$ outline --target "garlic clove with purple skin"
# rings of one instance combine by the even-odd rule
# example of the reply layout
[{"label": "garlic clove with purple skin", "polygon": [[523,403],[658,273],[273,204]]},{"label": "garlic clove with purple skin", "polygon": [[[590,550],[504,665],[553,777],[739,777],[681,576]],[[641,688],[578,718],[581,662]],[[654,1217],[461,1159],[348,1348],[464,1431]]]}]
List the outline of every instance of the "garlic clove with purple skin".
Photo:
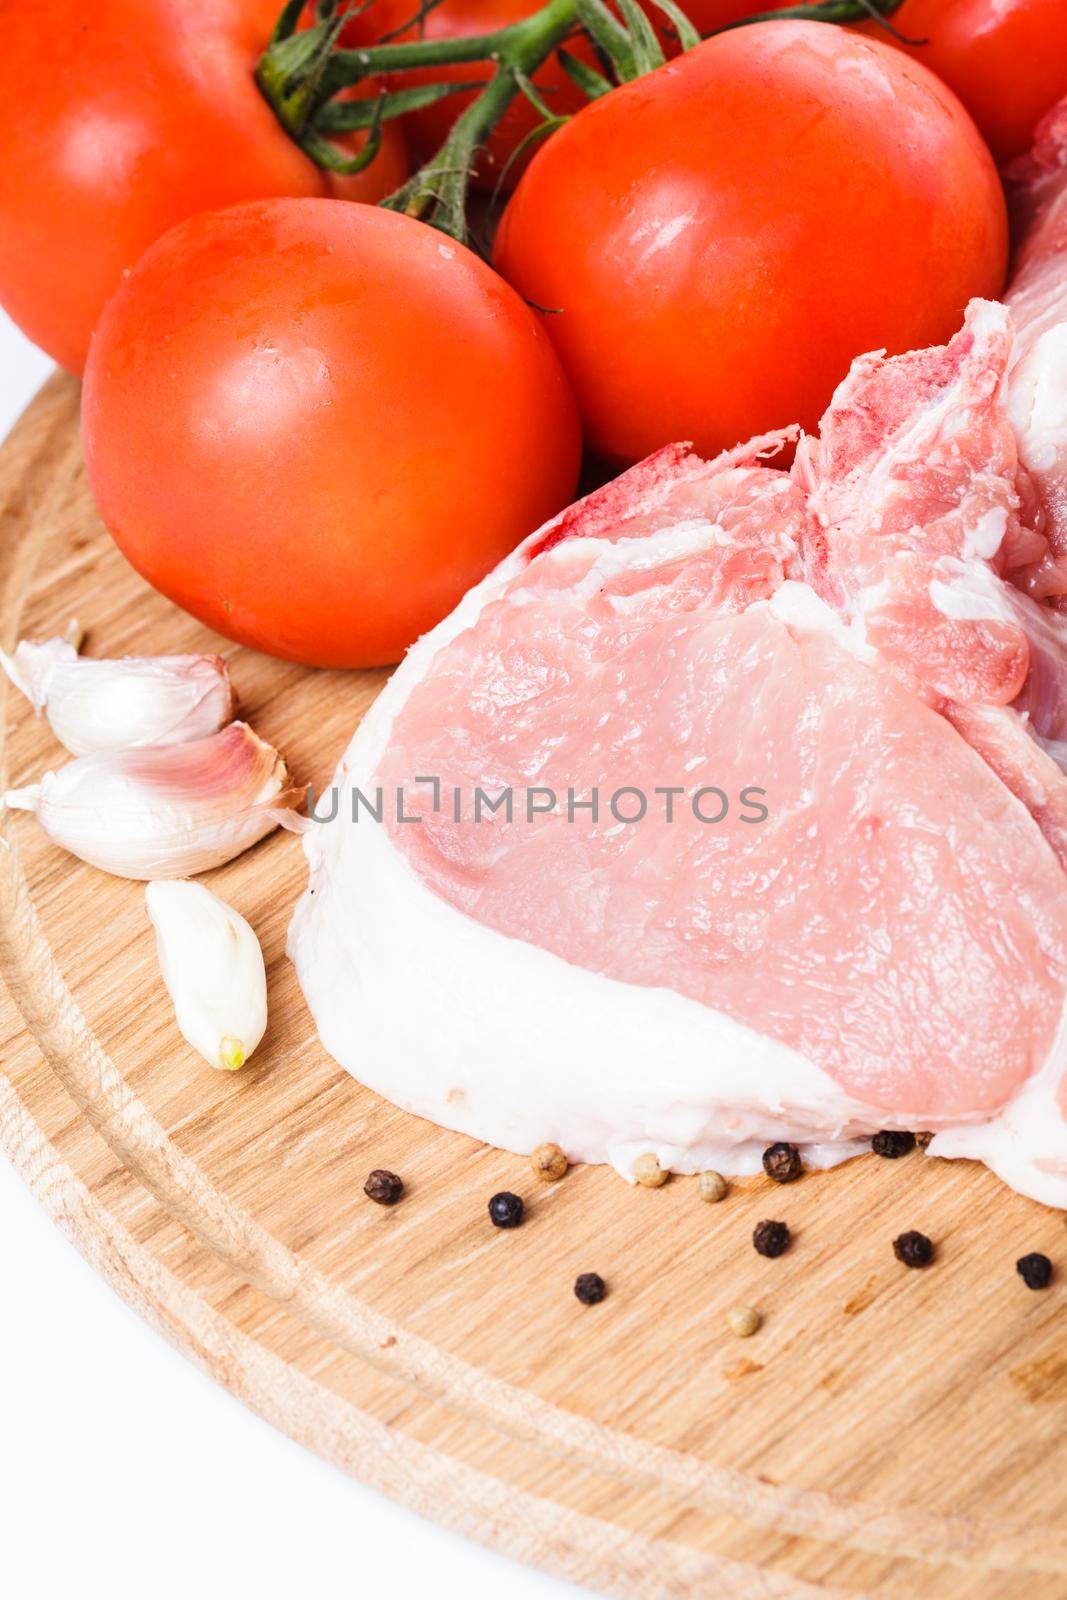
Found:
[{"label": "garlic clove with purple skin", "polygon": [[21,641],[10,656],[0,650],[0,664],[14,685],[30,700],[39,716],[43,711],[59,741],[75,756],[133,747],[169,745],[204,738],[225,726],[233,716],[234,696],[226,665],[218,655],[105,658],[82,657],[70,638],[55,638],[41,642]]},{"label": "garlic clove with purple skin", "polygon": [[279,825],[300,827],[293,813],[305,792],[289,786],[286,764],[277,751],[239,721],[212,736],[185,744],[85,755],[44,776],[39,783],[8,792],[2,799],[7,808],[33,811],[47,837],[94,867],[124,878],[145,879],[190,877],[231,860]]},{"label": "garlic clove with purple skin", "polygon": [[267,1023],[267,998],[264,960],[258,939],[246,920],[203,885],[185,880],[149,882],[146,892],[147,911],[155,930],[160,969],[183,1037],[209,1065],[219,1070],[236,1071],[245,1063],[263,1037]]}]

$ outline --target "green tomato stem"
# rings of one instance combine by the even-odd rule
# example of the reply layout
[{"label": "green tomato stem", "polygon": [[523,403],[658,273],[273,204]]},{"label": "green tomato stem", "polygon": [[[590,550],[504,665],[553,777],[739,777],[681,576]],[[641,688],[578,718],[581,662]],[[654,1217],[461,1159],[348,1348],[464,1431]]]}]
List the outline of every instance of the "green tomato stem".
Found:
[{"label": "green tomato stem", "polygon": [[[397,72],[483,62],[494,63],[495,73],[475,100],[461,112],[440,150],[398,191],[381,202],[382,206],[420,218],[464,243],[468,238],[466,203],[475,157],[524,85],[556,50],[577,32],[591,33],[579,19],[589,0],[551,0],[523,20],[488,34],[437,40],[388,41],[356,50],[337,47],[344,16],[331,4],[320,7],[320,19],[313,28],[300,29],[301,0],[288,0],[272,39],[257,68],[257,83],[284,128],[312,160],[336,171],[355,170],[374,157],[376,143],[359,157],[346,161],[328,139],[340,121],[327,110],[340,91],[366,80]],[[895,33],[887,20],[903,0],[812,0],[772,12],[760,12],[728,26],[732,28],[763,20],[803,19],[840,24],[874,17]],[[403,112],[405,95],[383,95],[372,132],[378,139],[380,119]],[[646,24],[636,31],[618,23],[618,32],[627,49],[645,44],[652,31]],[[636,48],[634,75],[646,59],[654,66],[655,53]],[[621,0],[624,17],[636,8]],[[615,62],[616,76],[632,76]]]},{"label": "green tomato stem", "polygon": [[530,78],[574,29],[576,16],[575,0],[549,0],[548,4],[523,21],[492,36],[496,45],[490,58],[496,62],[496,72],[481,94],[462,112],[440,150],[396,193],[380,203],[384,206],[420,218],[464,243],[468,239],[466,204],[470,180],[476,156],[514,99],[523,91],[523,81]]}]

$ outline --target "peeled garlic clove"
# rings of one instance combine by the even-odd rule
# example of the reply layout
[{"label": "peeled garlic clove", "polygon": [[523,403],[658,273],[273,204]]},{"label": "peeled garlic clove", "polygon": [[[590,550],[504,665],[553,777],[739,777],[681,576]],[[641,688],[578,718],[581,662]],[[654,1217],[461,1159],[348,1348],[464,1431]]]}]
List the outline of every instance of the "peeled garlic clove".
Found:
[{"label": "peeled garlic clove", "polygon": [[12,683],[32,704],[36,713],[40,715],[47,701],[49,686],[58,667],[79,660],[77,644],[66,638],[57,637],[43,642],[21,641],[11,656],[0,649],[0,665]]},{"label": "peeled garlic clove", "polygon": [[43,711],[59,741],[76,756],[133,747],[168,745],[203,738],[225,726],[233,715],[234,699],[227,668],[220,656],[194,655],[100,659],[80,656],[71,640],[57,638],[38,643],[22,640],[11,657],[0,651],[0,663],[13,683],[30,700],[39,716]]},{"label": "peeled garlic clove", "polygon": [[149,883],[146,892],[147,911],[155,929],[161,974],[174,1006],[179,1029],[188,1043],[214,1068],[233,1071],[241,1067],[262,1039],[267,1023],[266,977],[262,951],[257,937],[245,919],[203,885],[181,880]]},{"label": "peeled garlic clove", "polygon": [[86,755],[45,776],[40,783],[4,795],[5,806],[34,812],[47,837],[80,858],[117,876],[140,879],[189,877],[231,860],[285,820],[303,797],[303,791],[288,786],[287,767],[278,752],[239,721],[205,739],[184,744]]}]

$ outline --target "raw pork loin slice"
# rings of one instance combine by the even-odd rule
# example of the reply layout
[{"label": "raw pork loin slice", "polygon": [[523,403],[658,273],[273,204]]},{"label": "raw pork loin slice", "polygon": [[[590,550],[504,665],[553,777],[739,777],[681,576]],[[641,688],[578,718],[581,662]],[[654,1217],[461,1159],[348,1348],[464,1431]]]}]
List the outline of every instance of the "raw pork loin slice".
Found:
[{"label": "raw pork loin slice", "polygon": [[1006,299],[1013,314],[1017,337],[1008,391],[1009,412],[1018,437],[1021,459],[1031,479],[1049,543],[1049,556],[1032,575],[1030,587],[1040,596],[1067,596],[1067,294],[1067,99],[1047,116],[1039,129],[1033,153],[1018,165],[1016,202],[1024,237]]},{"label": "raw pork loin slice", "polygon": [[[706,464],[677,446],[661,452],[535,533],[411,652],[355,736],[338,772],[338,819],[309,831],[310,887],[294,917],[290,948],[326,1048],[364,1082],[413,1112],[520,1152],[554,1139],[575,1159],[612,1162],[626,1173],[645,1150],[676,1171],[754,1169],[768,1141],[803,1141],[813,1165],[842,1158],[879,1127],[933,1129],[935,1153],[977,1155],[1018,1189],[1066,1205],[1067,814],[1055,752],[1064,730],[1063,618],[1024,591],[1026,577],[1050,559],[1044,535],[1029,522],[1004,395],[1012,332],[1005,308],[978,302],[948,348],[856,362],[814,439],[801,440],[791,473],[764,463],[774,438]],[[384,821],[350,820],[354,789],[372,801],[381,788]],[[484,806],[510,789],[514,810]]]}]

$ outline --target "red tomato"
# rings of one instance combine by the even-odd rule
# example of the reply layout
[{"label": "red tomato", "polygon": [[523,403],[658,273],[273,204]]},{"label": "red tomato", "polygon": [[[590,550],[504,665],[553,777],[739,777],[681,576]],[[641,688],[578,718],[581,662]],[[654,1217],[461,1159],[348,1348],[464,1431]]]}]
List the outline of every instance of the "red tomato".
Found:
[{"label": "red tomato", "polygon": [[[345,28],[345,41],[355,46],[371,43],[383,34],[404,28],[401,38],[447,40],[487,33],[523,20],[541,7],[543,0],[444,0],[426,15],[420,27],[404,27],[417,9],[412,0],[376,0],[368,9],[353,16]],[[477,188],[494,189],[506,168],[508,181],[515,182],[529,157],[507,165],[522,142],[543,120],[522,95],[517,96],[494,131],[474,177]],[[473,98],[473,92],[451,96],[412,115],[408,120],[417,159],[426,160],[442,145],[457,117]],[[551,111],[560,115],[574,114],[588,103],[553,54],[534,76],[534,83]],[[433,82],[488,82],[494,70],[490,63],[472,63],[389,75],[389,87],[410,87]],[[703,32],[747,16],[760,7],[751,0],[698,0],[696,12],[689,12]],[[647,0],[646,8],[669,55],[677,50],[677,40],[660,12]],[[602,70],[588,38],[577,34],[564,47],[588,65]]]},{"label": "red tomato", "polygon": [[508,205],[497,238],[494,263],[530,302],[549,311],[544,320],[577,394],[590,445],[613,463],[632,461],[670,440],[690,440],[708,454],[765,430],[798,421],[812,428],[855,354],[883,346],[895,351],[943,340],[955,330],[970,296],[998,294],[1006,268],[1007,234],[1004,198],[989,153],[956,98],[927,71],[888,47],[826,24],[782,20],[728,32],[589,106],[538,152]]},{"label": "red tomato", "polygon": [[[942,78],[960,97],[999,160],[1004,161],[1028,149],[1037,123],[1067,92],[1067,0],[906,0],[891,18],[893,26],[904,35],[927,42],[914,46],[900,46]],[[864,31],[888,41],[891,37],[875,23],[863,24]]]},{"label": "red tomato", "polygon": [[331,180],[288,138],[258,89],[252,74],[280,11],[278,0],[99,0],[88,9],[83,0],[5,0],[0,58],[0,95],[9,110],[0,121],[0,303],[33,340],[71,371],[80,372],[99,313],[126,270],[171,225],[198,211],[248,198],[335,193],[373,202],[400,185],[408,173],[403,137],[391,126],[379,157],[356,178]]},{"label": "red tomato", "polygon": [[94,335],[85,377],[82,426],[89,479],[105,521],[128,559],[161,592],[228,637],[287,659],[323,666],[363,666],[394,661],[526,534],[570,500],[581,458],[577,411],[549,341],[520,298],[476,255],[409,217],[332,199],[257,201],[187,220],[151,248],[113,296]]}]

